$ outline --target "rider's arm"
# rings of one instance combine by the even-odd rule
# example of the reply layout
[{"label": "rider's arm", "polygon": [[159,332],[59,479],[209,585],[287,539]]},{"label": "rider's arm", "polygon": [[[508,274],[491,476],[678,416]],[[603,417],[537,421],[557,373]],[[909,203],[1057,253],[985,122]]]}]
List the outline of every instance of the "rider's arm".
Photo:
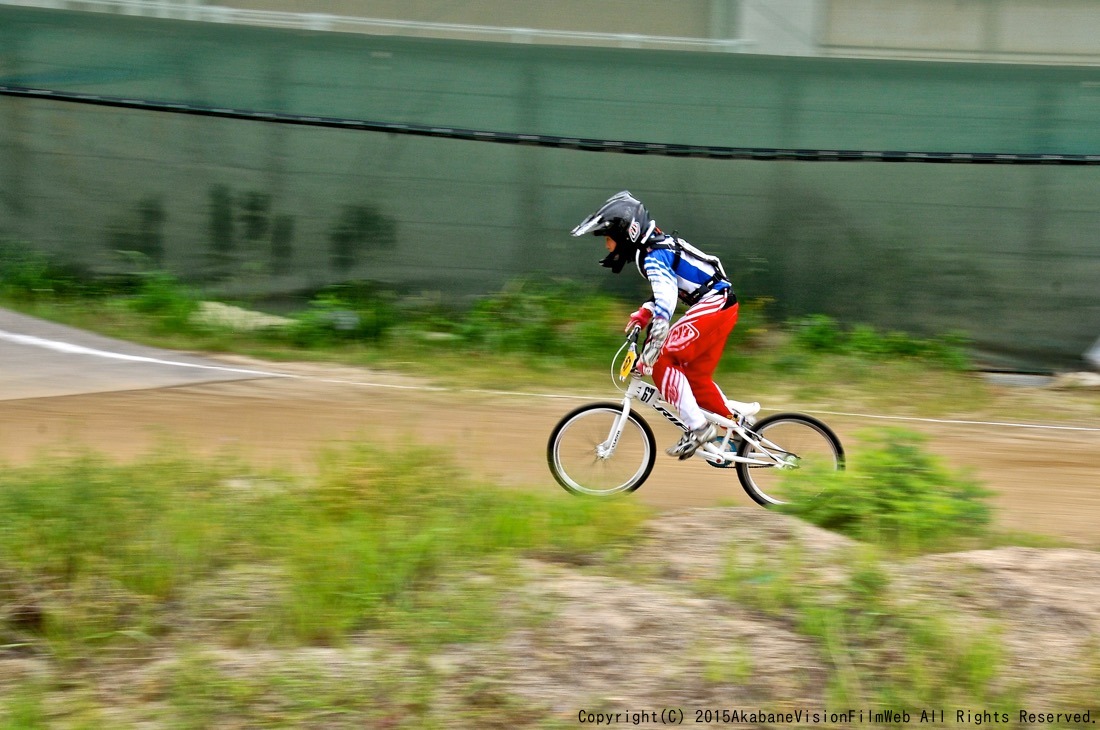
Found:
[{"label": "rider's arm", "polygon": [[643,262],[644,270],[653,290],[653,303],[655,316],[670,321],[677,302],[678,293],[677,278],[672,267],[675,255],[673,251],[666,249],[658,249],[648,253]]},{"label": "rider's arm", "polygon": [[644,270],[653,290],[654,318],[650,326],[649,337],[643,349],[641,360],[644,365],[651,370],[668,335],[671,317],[676,305],[678,292],[677,279],[672,267],[675,253],[667,249],[658,249],[649,253],[644,260]]}]

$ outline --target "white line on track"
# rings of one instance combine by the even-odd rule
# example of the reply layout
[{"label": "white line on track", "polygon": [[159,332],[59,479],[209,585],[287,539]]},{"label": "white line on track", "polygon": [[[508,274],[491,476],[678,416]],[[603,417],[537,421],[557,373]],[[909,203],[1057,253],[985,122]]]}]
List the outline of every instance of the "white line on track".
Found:
[{"label": "white line on track", "polygon": [[127,361],[238,373],[253,374],[265,376],[280,377],[286,376],[280,373],[185,362],[168,360],[144,356],[130,355],[91,348],[75,344],[50,340],[33,336],[12,333],[0,330],[0,340],[5,340],[23,345],[38,347],[68,354],[85,355]]},{"label": "white line on track", "polygon": [[[480,395],[571,400],[592,400],[599,396],[593,396],[468,388],[454,388],[439,386],[384,383],[294,374],[290,373],[177,361],[143,356],[130,355],[0,330],[0,339],[23,345],[38,347],[68,354],[83,355],[126,361],[254,375],[261,377],[275,377],[363,387],[432,392],[448,392]],[[1025,423],[879,415],[821,410],[803,410],[809,414],[829,415],[874,420],[885,420],[939,424],[1088,432],[1100,432],[1100,427],[1091,427]]]},{"label": "white line on track", "polygon": [[1056,430],[1092,432],[1100,432],[1100,427],[1069,426],[1061,425],[1021,423],[1011,422],[947,419],[941,419],[922,417],[894,416],[865,414],[819,410],[805,410],[804,412],[810,414],[818,414],[868,419],[906,421],[953,425],[975,425],[997,427]]}]

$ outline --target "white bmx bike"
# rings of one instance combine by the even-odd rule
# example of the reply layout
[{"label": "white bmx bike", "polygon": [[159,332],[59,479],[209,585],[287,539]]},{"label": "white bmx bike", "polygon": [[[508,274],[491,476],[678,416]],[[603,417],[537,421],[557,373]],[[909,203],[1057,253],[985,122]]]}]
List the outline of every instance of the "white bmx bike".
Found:
[{"label": "white bmx bike", "polygon": [[[671,405],[663,401],[657,388],[645,382],[635,369],[640,328],[634,327],[612,362],[612,380],[624,396],[620,403],[600,402],[582,405],[564,416],[550,433],[546,457],[552,475],[564,489],[576,495],[609,496],[633,492],[646,481],[654,466],[658,449],[651,427],[632,407],[635,402],[649,406],[686,433],[687,429]],[[719,437],[697,449],[695,456],[718,468],[734,468],[742,487],[755,502],[766,507],[785,503],[783,488],[784,472],[816,465],[828,470],[844,469],[844,452],[838,437],[823,421],[801,413],[779,413],[755,421],[760,404],[728,401],[733,419],[705,411],[706,418],[718,427]],[[625,348],[623,359],[615,368]]]}]

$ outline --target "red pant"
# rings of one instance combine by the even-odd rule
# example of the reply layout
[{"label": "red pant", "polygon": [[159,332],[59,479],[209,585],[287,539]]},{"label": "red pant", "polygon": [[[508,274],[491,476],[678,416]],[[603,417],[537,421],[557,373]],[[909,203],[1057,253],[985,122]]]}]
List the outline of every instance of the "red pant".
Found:
[{"label": "red pant", "polygon": [[671,327],[668,337],[654,366],[653,379],[667,402],[676,406],[689,427],[698,428],[703,418],[699,408],[723,415],[728,413],[724,395],[713,380],[713,374],[719,362],[729,335],[736,323],[738,315],[738,303],[726,307],[727,296],[724,292],[708,295],[694,305]]}]

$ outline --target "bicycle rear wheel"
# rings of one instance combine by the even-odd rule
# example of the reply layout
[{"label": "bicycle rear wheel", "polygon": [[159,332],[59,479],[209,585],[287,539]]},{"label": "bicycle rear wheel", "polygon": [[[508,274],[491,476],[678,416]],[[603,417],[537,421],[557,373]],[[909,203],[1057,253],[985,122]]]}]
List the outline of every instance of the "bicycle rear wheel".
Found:
[{"label": "bicycle rear wheel", "polygon": [[[840,470],[844,468],[844,453],[840,441],[832,430],[818,419],[803,414],[788,413],[774,415],[756,422],[751,431],[779,448],[762,445],[783,460],[784,464],[755,465],[737,462],[738,478],[748,495],[757,503],[767,507],[789,502],[784,489],[786,478],[792,469],[817,468]],[[770,458],[747,439],[740,445],[738,456],[766,459]]]},{"label": "bicycle rear wheel", "polygon": [[622,411],[622,404],[594,403],[577,408],[562,418],[550,434],[547,450],[548,465],[556,481],[566,490],[574,494],[592,496],[610,496],[634,491],[647,479],[655,463],[656,443],[649,425],[635,413],[629,412],[619,438],[612,451],[607,447],[615,423]]}]

